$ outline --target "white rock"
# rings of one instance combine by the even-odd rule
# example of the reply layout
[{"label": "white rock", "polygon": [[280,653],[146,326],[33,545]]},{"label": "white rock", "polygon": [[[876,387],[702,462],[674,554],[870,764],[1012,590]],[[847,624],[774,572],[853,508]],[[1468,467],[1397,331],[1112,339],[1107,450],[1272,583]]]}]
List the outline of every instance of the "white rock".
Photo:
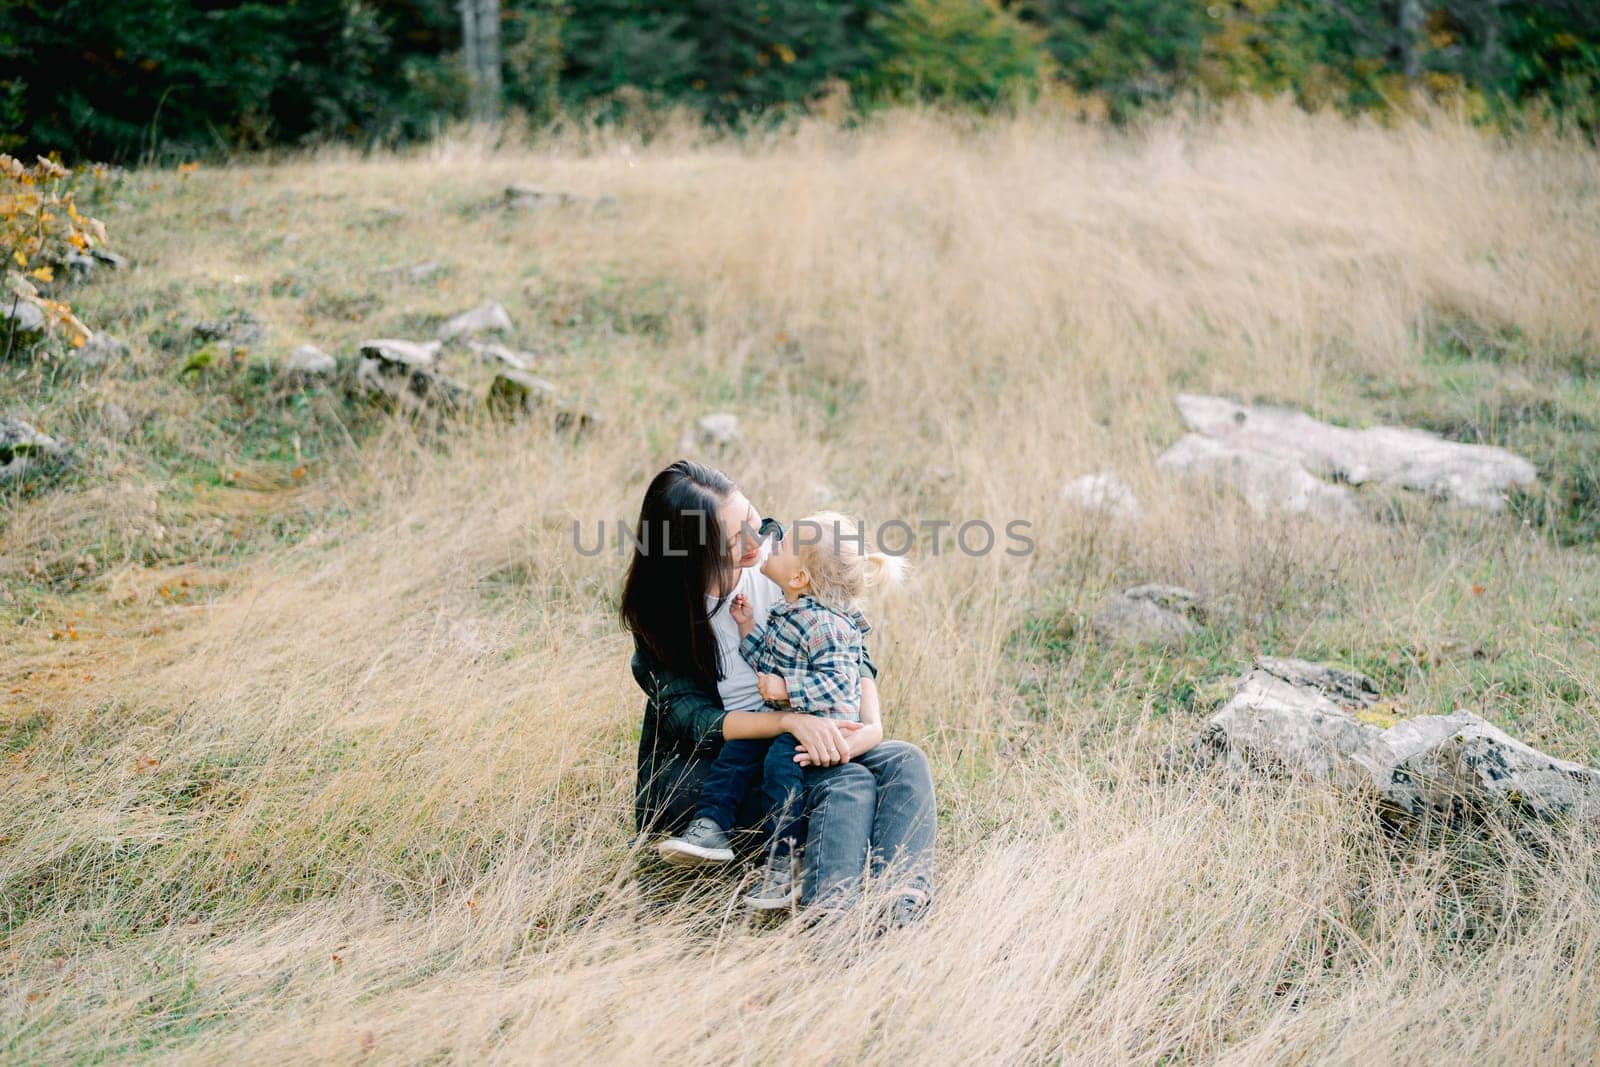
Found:
[{"label": "white rock", "polygon": [[1233,764],[1300,774],[1374,796],[1389,812],[1416,817],[1432,815],[1452,820],[1494,814],[1547,818],[1560,815],[1600,816],[1600,771],[1549,756],[1516,740],[1471,712],[1459,710],[1449,715],[1406,718],[1385,729],[1358,716],[1378,698],[1377,688],[1362,675],[1303,661],[1262,658],[1241,679],[1231,700],[1209,721],[1200,744],[1225,753]]},{"label": "white rock", "polygon": [[1198,475],[1231,485],[1239,491],[1253,510],[1260,515],[1275,509],[1335,520],[1351,517],[1357,510],[1353,495],[1348,488],[1323,482],[1293,460],[1241,448],[1197,434],[1187,434],[1156,459],[1160,469]]},{"label": "white rock", "polygon": [[0,294],[0,328],[9,336],[13,329],[20,334],[42,333],[46,326],[46,319],[42,309],[29,301],[16,299],[11,294]]},{"label": "white rock", "polygon": [[430,368],[436,363],[443,346],[441,341],[415,342],[397,339],[373,339],[360,342],[360,353],[361,357],[376,359],[413,368]]},{"label": "white rock", "polygon": [[282,367],[284,373],[291,376],[311,379],[332,377],[337,372],[337,363],[334,357],[312,345],[306,344],[295,348],[285,360]]},{"label": "white rock", "polygon": [[447,341],[459,336],[491,332],[510,333],[515,329],[507,311],[500,303],[491,300],[454,317],[440,326],[436,336],[442,341]]},{"label": "white rock", "polygon": [[442,342],[435,341],[423,344],[390,339],[363,342],[355,377],[356,388],[370,395],[386,399],[406,408],[424,407],[453,410],[469,406],[473,398],[466,386],[440,373],[435,366]]},{"label": "white rock", "polygon": [[16,479],[47,464],[66,460],[69,454],[65,445],[20,419],[0,417],[0,483]]},{"label": "white rock", "polygon": [[80,366],[92,368],[100,367],[109,362],[124,358],[129,354],[129,346],[124,342],[102,331],[96,331],[82,347],[74,350],[72,357]]},{"label": "white rock", "polygon": [[1103,471],[1076,478],[1064,487],[1061,496],[1066,502],[1092,512],[1106,514],[1116,519],[1133,520],[1139,516],[1139,508],[1136,496],[1130,486],[1114,472]]},{"label": "white rock", "polygon": [[551,382],[515,369],[508,369],[497,373],[488,393],[490,405],[497,413],[511,415],[525,414],[549,402],[553,402],[557,394],[557,387]]},{"label": "white rock", "polygon": [[108,435],[118,438],[126,438],[132,431],[133,426],[131,418],[125,408],[114,402],[108,402],[101,407],[100,414],[101,426]]},{"label": "white rock", "polygon": [[1492,809],[1547,818],[1571,812],[1600,815],[1600,771],[1549,756],[1517,740],[1476,715],[1461,709],[1452,714],[1403,720],[1384,732],[1383,743],[1391,760],[1386,791],[1391,803],[1417,816],[1429,812],[1453,818]]},{"label": "white rock", "polygon": [[248,310],[232,310],[220,319],[198,322],[193,327],[194,335],[204,341],[214,342],[232,348],[249,348],[259,344],[268,336],[269,330],[267,323],[257,314]]},{"label": "white rock", "polygon": [[[1370,705],[1376,698],[1376,688],[1366,683],[1372,694],[1359,697],[1319,682],[1317,664],[1287,660],[1265,663],[1260,661],[1240,680],[1230,701],[1209,720],[1207,738],[1224,749],[1236,765],[1249,765],[1304,774],[1349,788],[1376,788],[1385,759],[1377,744],[1380,728],[1357,720],[1353,710]],[[1278,664],[1289,665],[1288,677]]]},{"label": "white rock", "polygon": [[505,200],[508,206],[520,208],[540,208],[556,206],[564,206],[583,202],[586,198],[575,194],[525,182],[517,182],[507,186],[504,193]]},{"label": "white rock", "polygon": [[1176,646],[1199,630],[1198,620],[1203,618],[1204,613],[1199,595],[1188,590],[1173,586],[1146,584],[1115,594],[1105,600],[1090,619],[1089,628],[1100,640],[1113,644],[1140,646]]},{"label": "white rock", "polygon": [[1408,428],[1380,427],[1358,430],[1329,425],[1296,410],[1262,405],[1246,406],[1218,396],[1179,395],[1175,401],[1188,428],[1231,446],[1298,464],[1313,472],[1357,485],[1373,482],[1421,491],[1467,506],[1497,511],[1505,507],[1507,490],[1536,482],[1537,472],[1532,463],[1500,447],[1452,442],[1430,432]]},{"label": "white rock", "polygon": [[731,413],[722,412],[703,415],[696,421],[692,434],[688,435],[683,443],[687,447],[698,447],[704,449],[725,449],[737,441],[739,433],[739,425],[737,416]]},{"label": "white rock", "polygon": [[526,370],[536,359],[535,353],[514,351],[502,344],[492,342],[486,343],[475,341],[467,341],[467,346],[481,362],[500,364],[515,370]]}]

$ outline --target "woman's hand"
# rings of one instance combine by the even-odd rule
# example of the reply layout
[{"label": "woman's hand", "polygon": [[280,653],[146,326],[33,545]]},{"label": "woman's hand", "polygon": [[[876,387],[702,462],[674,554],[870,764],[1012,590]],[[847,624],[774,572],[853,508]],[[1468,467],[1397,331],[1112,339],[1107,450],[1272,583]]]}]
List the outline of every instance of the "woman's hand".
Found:
[{"label": "woman's hand", "polygon": [[789,695],[786,683],[780,675],[769,673],[759,673],[758,678],[758,688],[761,696],[765,700],[780,704],[789,702]]},{"label": "woman's hand", "polygon": [[807,757],[804,766],[831,766],[848,761],[851,754],[847,736],[851,728],[860,729],[860,724],[831,720],[817,716],[790,712],[784,714],[784,728],[795,737],[798,747]]},{"label": "woman's hand", "polygon": [[[844,738],[846,749],[846,756],[842,763],[858,757],[877,745],[883,737],[881,724],[873,723],[869,724],[844,721],[835,722]],[[803,767],[815,765],[808,752],[803,749],[795,753],[794,760]]]}]

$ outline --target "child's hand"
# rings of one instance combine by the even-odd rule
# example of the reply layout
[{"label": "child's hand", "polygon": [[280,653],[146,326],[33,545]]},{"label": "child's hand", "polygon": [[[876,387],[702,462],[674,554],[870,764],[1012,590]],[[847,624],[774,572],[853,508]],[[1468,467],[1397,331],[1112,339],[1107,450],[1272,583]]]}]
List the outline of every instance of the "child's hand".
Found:
[{"label": "child's hand", "polygon": [[777,703],[787,703],[789,696],[787,686],[783,678],[779,675],[761,672],[758,676],[758,688],[763,699]]},{"label": "child's hand", "polygon": [[753,611],[747,598],[744,594],[738,594],[733,599],[730,606],[730,614],[738,626],[741,637],[746,636],[754,629],[754,622]]}]

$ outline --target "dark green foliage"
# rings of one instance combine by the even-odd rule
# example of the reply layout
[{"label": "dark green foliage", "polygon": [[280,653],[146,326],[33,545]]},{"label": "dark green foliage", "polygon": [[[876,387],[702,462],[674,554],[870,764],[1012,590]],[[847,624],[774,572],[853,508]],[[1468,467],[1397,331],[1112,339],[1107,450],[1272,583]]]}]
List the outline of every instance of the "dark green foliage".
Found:
[{"label": "dark green foliage", "polygon": [[[1514,123],[1531,110],[1592,134],[1600,130],[1600,5],[1588,0],[1417,0],[1413,10],[1395,0],[739,0],[501,0],[503,105],[541,122],[561,106],[613,117],[642,103],[687,106],[722,124],[789,110],[844,85],[865,105],[914,97],[987,107],[1034,92],[1053,79],[1102,101],[1114,119],[1185,94],[1290,93],[1305,106],[1385,111],[1416,90],[1466,99],[1478,116]],[[333,138],[374,146],[418,138],[466,115],[468,87],[461,59],[461,18],[455,0],[0,0],[0,150],[27,153],[56,150],[74,159],[169,159]],[[1403,23],[1402,9],[1417,11],[1420,22]]]},{"label": "dark green foliage", "polygon": [[909,95],[990,106],[1036,90],[1043,79],[1047,58],[1038,33],[1003,8],[987,0],[902,0],[871,23],[881,40],[878,60],[864,82],[873,95],[897,98]]},{"label": "dark green foliage", "polygon": [[1063,79],[1077,90],[1104,92],[1118,112],[1151,99],[1165,99],[1192,80],[1198,69],[1210,21],[1204,4],[1188,0],[1123,0],[1114,4],[1093,0],[1027,0],[1020,13],[1042,29],[1047,47],[1058,64]]},{"label": "dark green foliage", "polygon": [[[449,0],[10,0],[0,11],[0,112],[14,148],[122,161],[144,158],[191,158],[197,154],[337,137],[378,144],[421,136],[464,111],[466,88],[458,61],[459,15]],[[541,117],[548,116],[558,61],[554,7],[539,0],[506,4],[504,26],[508,101]]]},{"label": "dark green foliage", "polygon": [[345,131],[354,115],[370,110],[383,91],[375,75],[384,45],[372,13],[348,0],[302,0],[296,3],[205,4],[186,0],[147,0],[138,4],[100,0],[22,0],[10,8],[7,38],[15,60],[25,64],[23,136],[32,147],[67,146],[85,155],[128,160],[149,149],[185,156],[215,147],[251,146],[296,138],[314,130]]},{"label": "dark green foliage", "polygon": [[1558,121],[1569,122],[1593,134],[1600,130],[1600,5],[1589,0],[1547,0],[1543,3],[1516,4],[1502,21],[1492,70],[1501,100],[1543,99]]},{"label": "dark green foliage", "polygon": [[814,93],[829,79],[853,80],[866,71],[875,38],[867,22],[880,4],[847,0],[693,0],[673,3],[602,0],[573,6],[567,13],[563,34],[562,94],[570,101],[606,100],[625,87],[641,90],[660,102],[682,102],[721,118],[794,104]]},{"label": "dark green foliage", "polygon": [[546,121],[553,116],[557,107],[559,82],[563,62],[562,43],[563,12],[553,1],[536,0],[526,4],[508,4],[502,16],[503,90],[506,104],[537,121]]}]

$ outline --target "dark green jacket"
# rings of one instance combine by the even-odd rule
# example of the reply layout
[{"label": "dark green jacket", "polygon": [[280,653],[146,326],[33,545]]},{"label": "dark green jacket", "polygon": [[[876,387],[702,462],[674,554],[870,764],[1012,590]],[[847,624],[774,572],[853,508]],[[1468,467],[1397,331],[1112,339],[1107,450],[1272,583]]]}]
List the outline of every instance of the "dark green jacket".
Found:
[{"label": "dark green jacket", "polygon": [[[675,833],[685,828],[697,808],[701,783],[723,743],[722,724],[725,712],[715,688],[708,688],[692,677],[666,668],[637,642],[630,667],[646,698],[638,755],[635,803],[636,829]],[[864,644],[861,651],[863,672],[874,679],[878,673]]]}]

